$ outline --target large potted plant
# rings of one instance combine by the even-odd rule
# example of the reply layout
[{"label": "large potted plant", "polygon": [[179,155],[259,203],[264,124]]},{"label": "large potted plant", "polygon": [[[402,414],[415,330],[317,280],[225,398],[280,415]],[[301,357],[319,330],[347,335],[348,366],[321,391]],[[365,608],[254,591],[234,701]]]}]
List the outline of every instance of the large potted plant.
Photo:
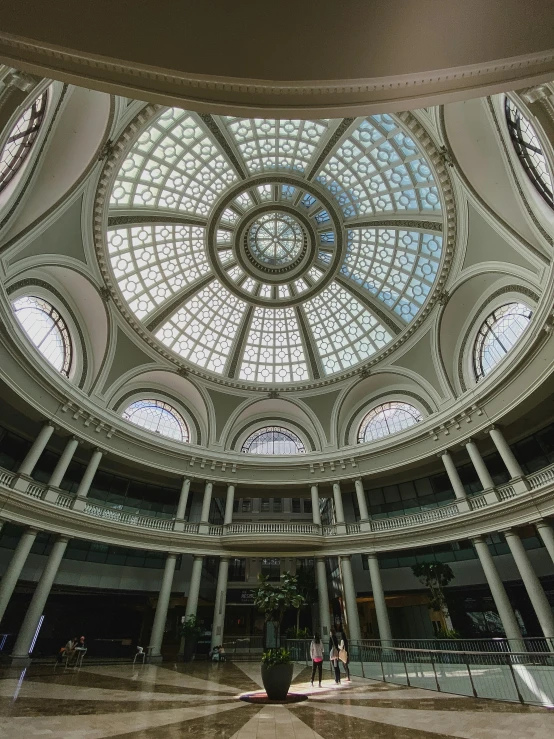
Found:
[{"label": "large potted plant", "polygon": [[[270,583],[264,575],[259,576],[260,586],[254,595],[254,604],[264,615],[266,623],[270,622],[274,624],[277,645],[280,644],[281,625],[286,611],[290,608],[300,609],[304,602],[304,597],[299,590],[297,577],[286,571],[281,577],[279,583]],[[264,651],[262,659],[262,680],[268,696],[270,700],[285,700],[292,680],[293,668],[290,654],[287,650],[278,647]]]},{"label": "large potted plant", "polygon": [[193,658],[196,651],[197,643],[202,631],[197,621],[196,616],[192,615],[184,620],[181,627],[181,636],[184,640],[183,657],[183,662],[190,662]]},{"label": "large potted plant", "polygon": [[286,699],[293,675],[293,664],[291,658],[290,652],[283,648],[267,649],[263,654],[261,671],[262,681],[269,700],[282,701]]}]

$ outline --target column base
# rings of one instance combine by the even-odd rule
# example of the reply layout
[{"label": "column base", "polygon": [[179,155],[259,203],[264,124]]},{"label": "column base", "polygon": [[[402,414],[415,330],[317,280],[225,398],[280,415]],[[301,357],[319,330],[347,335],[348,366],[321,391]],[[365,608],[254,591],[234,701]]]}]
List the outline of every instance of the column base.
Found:
[{"label": "column base", "polygon": [[336,526],[336,534],[339,535],[345,535],[347,532],[345,523],[337,523]]},{"label": "column base", "polygon": [[471,511],[471,508],[467,498],[458,498],[460,499],[456,499],[455,503],[457,504],[458,510],[460,513],[463,513]]},{"label": "column base", "polygon": [[508,482],[513,488],[515,492],[519,494],[528,492],[530,489],[530,485],[525,477],[517,477],[512,479]]},{"label": "column base", "polygon": [[16,667],[22,667],[20,668],[28,667],[32,662],[32,658],[28,655],[11,655],[11,666]]},{"label": "column base", "polygon": [[74,502],[73,503],[72,509],[76,511],[84,512],[85,509],[88,501],[86,497],[82,498],[75,498]]},{"label": "column base", "polygon": [[23,492],[26,492],[28,487],[31,482],[35,481],[29,476],[19,474],[13,479],[11,487],[15,490]]},{"label": "column base", "polygon": [[499,502],[499,498],[496,489],[490,488],[484,490],[482,494],[484,498],[487,505],[493,504]]},{"label": "column base", "polygon": [[56,488],[50,488],[50,486],[47,490],[43,500],[47,502],[54,503],[54,505],[57,501],[59,493],[59,490]]},{"label": "column base", "polygon": [[163,662],[163,658],[161,654],[156,654],[158,655],[151,655],[147,657],[146,662],[149,663],[161,663]]},{"label": "column base", "polygon": [[208,535],[210,530],[210,524],[207,522],[200,522],[198,525],[198,534],[201,534]]},{"label": "column base", "polygon": [[370,532],[371,530],[371,522],[368,520],[363,520],[365,521],[360,521],[360,532]]}]

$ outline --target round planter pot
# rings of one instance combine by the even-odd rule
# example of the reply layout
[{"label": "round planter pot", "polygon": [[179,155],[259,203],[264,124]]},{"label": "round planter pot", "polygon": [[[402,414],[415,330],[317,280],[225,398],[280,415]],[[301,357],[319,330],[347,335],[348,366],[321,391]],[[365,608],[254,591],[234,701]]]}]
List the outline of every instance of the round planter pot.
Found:
[{"label": "round planter pot", "polygon": [[286,699],[292,681],[293,671],[293,664],[288,664],[274,665],[269,667],[262,663],[261,670],[261,675],[263,684],[269,699],[277,701]]}]

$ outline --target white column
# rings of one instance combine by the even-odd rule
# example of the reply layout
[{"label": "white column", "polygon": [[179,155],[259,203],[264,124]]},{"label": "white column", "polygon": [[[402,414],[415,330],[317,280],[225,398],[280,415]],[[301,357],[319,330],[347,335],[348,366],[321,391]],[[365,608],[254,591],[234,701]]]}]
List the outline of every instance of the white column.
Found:
[{"label": "white column", "polygon": [[71,461],[79,443],[78,439],[74,435],[68,439],[68,440],[64,449],[48,482],[48,486],[58,488],[60,485]]},{"label": "white column", "polygon": [[491,438],[507,468],[511,478],[519,478],[525,476],[511,449],[507,443],[500,429],[493,426],[489,431]]},{"label": "white column", "polygon": [[485,491],[495,487],[494,482],[482,457],[477,446],[473,440],[469,439],[465,445],[473,465],[476,471],[481,484]]},{"label": "white column", "polygon": [[378,559],[377,555],[373,553],[367,556],[370,579],[379,630],[379,635],[382,642],[392,642],[392,635],[388,613],[382,582]]},{"label": "white column", "polygon": [[26,561],[28,555],[35,541],[38,532],[31,529],[26,529],[22,534],[6,570],[0,583],[0,622],[1,622],[14,590]]},{"label": "white column", "polygon": [[362,481],[360,478],[355,480],[355,487],[359,511],[360,511],[360,521],[367,521],[369,518],[369,514],[367,506],[365,494]]},{"label": "white column", "polygon": [[349,636],[350,640],[361,640],[361,631],[358,612],[355,589],[350,556],[340,556],[344,592],[347,620],[349,631]]},{"label": "white column", "polygon": [[221,556],[219,564],[218,578],[216,588],[215,606],[211,642],[212,647],[223,644],[225,618],[227,587],[228,579],[229,559]]},{"label": "white column", "polygon": [[509,547],[538,619],[542,630],[545,637],[549,639],[554,638],[554,615],[539,579],[534,571],[531,563],[518,534],[514,530],[509,530],[504,532]]},{"label": "white column", "polygon": [[12,653],[12,662],[29,663],[29,651],[41,617],[54,580],[68,543],[68,539],[60,536],[54,544],[32,598],[19,631]]},{"label": "white column", "polygon": [[334,500],[335,516],[335,520],[337,524],[344,524],[345,520],[344,516],[344,512],[340,485],[337,481],[337,483],[333,483],[333,492]]},{"label": "white column", "polygon": [[235,486],[229,483],[227,490],[224,518],[224,525],[232,524],[233,514],[234,498],[235,490]]},{"label": "white column", "polygon": [[158,597],[149,646],[152,647],[150,657],[161,661],[161,649],[172,587],[177,555],[170,552],[167,556],[161,585]]},{"label": "white column", "polygon": [[511,645],[512,651],[522,651],[524,648],[521,632],[503,583],[499,575],[494,561],[484,537],[478,536],[472,540],[495,604],[506,635],[506,639],[512,640]]},{"label": "white column", "polygon": [[318,596],[319,616],[322,639],[325,645],[330,633],[331,623],[329,604],[325,558],[321,557],[316,557],[316,577]]},{"label": "white column", "polygon": [[312,510],[312,517],[313,523],[319,526],[321,525],[321,518],[319,496],[318,485],[312,485],[310,489],[311,494]]},{"label": "white column", "polygon": [[455,495],[458,500],[467,500],[467,495],[449,451],[446,450],[440,454],[448,477],[454,491]]},{"label": "white column", "polygon": [[197,611],[202,570],[204,557],[202,556],[194,555],[189,590],[185,615],[186,619],[190,616],[196,616]]},{"label": "white column", "polygon": [[541,521],[536,524],[537,530],[553,562],[554,562],[554,531],[551,525],[545,521]]},{"label": "white column", "polygon": [[103,450],[96,448],[94,451],[79,485],[77,491],[77,497],[86,497],[89,491],[98,467],[103,455]]},{"label": "white column", "polygon": [[31,447],[20,466],[18,470],[18,474],[31,475],[54,430],[54,426],[49,421],[44,424]]},{"label": "white column", "polygon": [[175,518],[178,520],[183,520],[185,516],[191,482],[190,478],[184,478],[182,484],[180,496],[176,512]]},{"label": "white column", "polygon": [[209,517],[213,486],[213,482],[206,482],[205,487],[203,500],[201,512],[201,516],[200,523],[209,523]]}]

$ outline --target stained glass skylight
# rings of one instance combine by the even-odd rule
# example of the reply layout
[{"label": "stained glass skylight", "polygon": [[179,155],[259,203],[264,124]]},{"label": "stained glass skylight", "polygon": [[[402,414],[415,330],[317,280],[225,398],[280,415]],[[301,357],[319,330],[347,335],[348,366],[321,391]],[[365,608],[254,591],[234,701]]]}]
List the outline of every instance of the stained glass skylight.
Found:
[{"label": "stained glass skylight", "polygon": [[442,268],[443,255],[441,199],[431,165],[408,129],[393,115],[376,115],[354,121],[251,119],[202,115],[174,108],[155,113],[149,123],[137,125],[137,137],[119,161],[110,197],[106,243],[111,272],[131,313],[170,351],[193,366],[249,384],[290,384],[315,381],[348,371],[378,355],[424,308]]},{"label": "stained glass skylight", "polygon": [[44,299],[33,296],[23,296],[13,301],[13,309],[18,320],[29,338],[38,350],[52,366],[62,374],[68,376],[71,367],[72,355],[72,345],[68,329],[63,319],[57,310]]},{"label": "stained glass skylight", "polygon": [[422,414],[413,406],[405,402],[396,401],[392,401],[377,406],[368,412],[360,424],[358,435],[358,443],[363,443],[376,440],[392,434],[398,433],[423,420]]},{"label": "stained glass skylight", "polygon": [[498,308],[489,315],[480,327],[474,346],[473,357],[475,375],[477,380],[481,379],[492,370],[501,359],[513,348],[529,325],[532,315],[531,309],[523,303],[510,303]]},{"label": "stained glass skylight", "polygon": [[173,406],[160,400],[154,399],[141,399],[130,404],[122,414],[124,419],[149,431],[178,441],[189,442],[189,430],[183,418]]}]

